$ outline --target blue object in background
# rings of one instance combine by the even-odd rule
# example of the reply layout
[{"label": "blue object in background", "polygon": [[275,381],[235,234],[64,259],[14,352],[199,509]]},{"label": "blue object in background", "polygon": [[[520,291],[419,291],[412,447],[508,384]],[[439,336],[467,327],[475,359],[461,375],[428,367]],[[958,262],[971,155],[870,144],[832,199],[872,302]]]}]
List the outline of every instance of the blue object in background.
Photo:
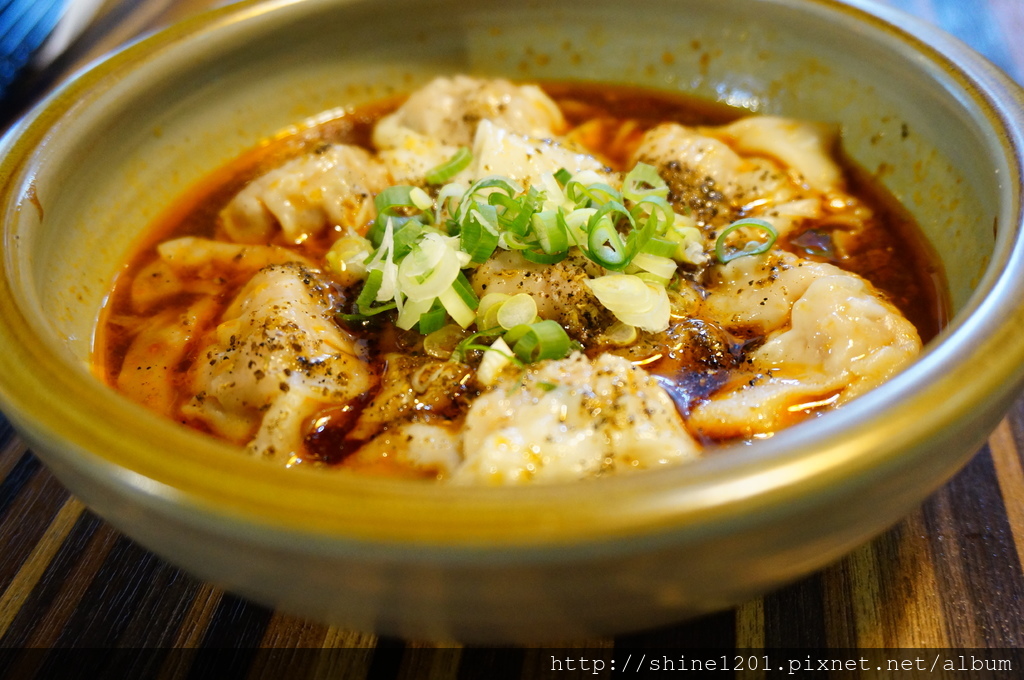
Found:
[{"label": "blue object in background", "polygon": [[1018,82],[1024,82],[1024,68],[1016,63],[1007,45],[1010,39],[1024,39],[1024,36],[1010,36],[1002,24],[991,0],[878,0],[882,3],[929,21],[945,31],[966,43]]},{"label": "blue object in background", "polygon": [[63,14],[69,0],[0,0],[0,101],[7,97],[8,91],[29,64],[33,56],[49,37]]}]

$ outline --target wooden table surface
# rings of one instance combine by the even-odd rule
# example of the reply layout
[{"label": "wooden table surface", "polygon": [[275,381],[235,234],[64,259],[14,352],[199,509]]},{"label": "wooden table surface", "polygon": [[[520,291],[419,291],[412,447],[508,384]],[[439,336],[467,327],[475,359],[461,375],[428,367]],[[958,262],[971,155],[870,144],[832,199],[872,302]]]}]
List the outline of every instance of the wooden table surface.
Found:
[{"label": "wooden table surface", "polygon": [[[152,555],[95,516],[61,486],[4,421],[0,420],[0,677],[29,677],[50,662],[36,648],[150,649],[122,662],[130,672],[83,673],[82,677],[352,677],[508,678],[552,675],[549,658],[536,650],[464,648],[433,649],[431,643],[393,639],[335,628],[272,611],[203,583]],[[641,634],[582,643],[594,649],[620,648],[750,650],[803,648],[851,652],[871,648],[987,650],[1019,654],[1024,645],[1024,400],[1017,403],[970,465],[897,526],[831,566],[795,584],[726,612]],[[1024,2],[1020,0],[889,0],[888,4],[920,16],[961,37],[1017,79],[1024,82]],[[90,49],[104,49],[132,32],[177,18],[210,2],[190,0],[179,4],[148,3],[149,11],[122,20],[127,27],[94,40]],[[77,664],[113,664],[113,652],[99,657],[69,657]],[[957,672],[946,677],[981,677]]]}]

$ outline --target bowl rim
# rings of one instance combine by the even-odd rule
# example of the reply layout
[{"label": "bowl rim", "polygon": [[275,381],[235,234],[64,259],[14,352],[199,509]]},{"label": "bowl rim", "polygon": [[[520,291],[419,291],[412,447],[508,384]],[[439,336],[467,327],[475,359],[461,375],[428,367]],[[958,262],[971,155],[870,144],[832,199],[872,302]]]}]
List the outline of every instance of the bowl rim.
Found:
[{"label": "bowl rim", "polygon": [[[264,532],[265,541],[398,545],[521,548],[653,540],[666,535],[699,535],[717,527],[754,526],[770,513],[791,512],[843,491],[849,494],[903,468],[927,453],[925,443],[939,434],[981,440],[989,431],[968,435],[957,430],[953,416],[980,405],[1000,417],[1024,379],[1024,340],[1014,338],[1011,321],[1024,323],[1024,313],[1013,303],[1014,292],[1024,288],[1021,181],[1024,120],[1021,89],[958,41],[902,13],[825,0],[767,0],[774,3],[842,15],[915,50],[967,92],[997,135],[1014,176],[1005,179],[1002,224],[990,265],[970,301],[915,364],[878,389],[888,395],[887,400],[856,400],[829,415],[832,434],[821,438],[808,427],[796,426],[752,447],[737,445],[687,465],[589,481],[507,488],[458,487],[296,469],[288,471],[240,456],[235,448],[182,428],[120,397],[106,405],[112,390],[55,362],[35,336],[36,323],[21,308],[11,282],[18,266],[6,232],[0,284],[0,355],[0,407],[29,442],[48,454],[43,460],[91,476],[158,511],[224,532]],[[356,4],[362,0],[247,0],[200,14],[129,45],[73,77],[11,129],[1,141],[0,182],[8,201],[24,203],[25,196],[14,196],[38,146],[46,143],[66,115],[95,99],[120,76],[184,44],[216,39],[219,32],[293,12],[314,12],[323,6]],[[991,350],[989,363],[978,365],[979,348]],[[164,452],[147,452],[154,438],[163,442]],[[116,430],[106,425],[112,415],[122,417]],[[859,425],[870,419],[874,427],[868,432]]]}]

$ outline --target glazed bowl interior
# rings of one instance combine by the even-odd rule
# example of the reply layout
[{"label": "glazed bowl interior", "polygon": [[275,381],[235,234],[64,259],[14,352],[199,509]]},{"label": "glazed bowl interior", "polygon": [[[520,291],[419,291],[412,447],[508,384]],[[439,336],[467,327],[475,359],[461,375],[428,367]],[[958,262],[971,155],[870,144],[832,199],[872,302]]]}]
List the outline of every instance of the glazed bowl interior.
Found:
[{"label": "glazed bowl interior", "polygon": [[[642,554],[627,580],[636,612],[595,612],[583,632],[661,620],[724,606],[822,565],[899,518],[962,465],[993,427],[1020,383],[1024,345],[1012,332],[1024,320],[1012,297],[1020,294],[1020,94],[1010,82],[958,43],[899,15],[888,15],[910,33],[856,8],[822,0],[657,0],[641,4],[593,0],[583,12],[568,3],[446,0],[391,2],[312,0],[241,5],[205,15],[137,44],[70,82],[4,139],[3,409],[56,473],[98,512],[162,555],[260,599],[308,611],[311,599],[297,587],[264,587],[287,556],[357,559],[362,550],[399,572],[413,559],[439,570],[528,563],[551,565],[591,559],[606,565]],[[840,123],[845,154],[880,178],[921,224],[943,267],[955,317],[912,369],[841,411],[753,446],[728,447],[690,466],[585,484],[516,489],[465,489],[273,468],[149,413],[100,384],[89,368],[94,325],[112,282],[141,231],[193,184],[260,140],[326,112],[411,90],[435,75],[456,73],[530,80],[576,80],[641,85],[720,101],[752,111]],[[665,595],[667,545],[701,542],[717,556],[675,571],[722,581],[702,598],[683,589]],[[398,613],[382,618],[364,601],[358,614],[342,620],[385,630],[423,632]],[[234,581],[225,575],[232,547],[249,542],[266,547]],[[446,595],[428,588],[415,614],[424,620]],[[533,585],[547,594],[572,586],[533,575]],[[196,548],[197,536],[226,541],[223,550]],[[642,578],[661,583],[657,598]],[[722,565],[746,561],[742,573]],[[804,517],[799,529],[781,526]],[[982,361],[997,346],[998,359]]]}]

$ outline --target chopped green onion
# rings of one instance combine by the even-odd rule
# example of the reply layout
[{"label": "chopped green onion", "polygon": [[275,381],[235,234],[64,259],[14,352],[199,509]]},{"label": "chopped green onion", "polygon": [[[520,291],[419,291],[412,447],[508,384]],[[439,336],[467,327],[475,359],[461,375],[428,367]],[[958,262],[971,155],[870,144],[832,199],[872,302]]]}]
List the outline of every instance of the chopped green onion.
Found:
[{"label": "chopped green onion", "polygon": [[537,240],[542,250],[548,255],[564,252],[569,248],[568,238],[564,224],[564,220],[560,223],[557,218],[559,211],[549,211],[534,213],[532,220],[532,225],[536,234]]},{"label": "chopped green onion", "polygon": [[414,207],[415,203],[412,197],[412,192],[416,187],[405,185],[395,185],[386,188],[375,196],[374,203],[378,214],[383,213],[391,214],[394,208],[401,207]]},{"label": "chopped green onion", "polygon": [[469,211],[465,221],[460,227],[461,248],[470,255],[470,263],[481,264],[489,259],[499,244],[499,236],[496,211],[492,205],[480,205]]},{"label": "chopped green onion", "polygon": [[626,254],[626,246],[611,221],[599,222],[595,227],[590,230],[590,255],[593,260],[602,266],[611,269],[620,269],[627,265]]},{"label": "chopped green onion", "polygon": [[[716,256],[721,263],[725,264],[740,257],[762,254],[770,250],[778,238],[778,234],[774,227],[767,221],[755,218],[744,218],[734,222],[723,230],[716,241],[715,250]],[[742,249],[727,250],[726,238],[734,231],[742,228],[751,228],[765,232],[768,236],[767,241],[750,241]]]},{"label": "chopped green onion", "polygon": [[461,268],[460,253],[455,243],[458,239],[431,233],[424,235],[408,255],[402,259],[398,269],[398,280],[400,291],[412,301],[431,300],[439,296],[441,292],[450,287],[460,273]]},{"label": "chopped green onion", "polygon": [[652,284],[663,288],[670,283],[671,279],[651,272],[643,271],[633,274],[636,277],[646,283]]},{"label": "chopped green onion", "polygon": [[454,321],[464,328],[470,326],[475,320],[476,316],[474,311],[456,291],[453,287],[448,289],[439,295],[438,299],[447,311]]},{"label": "chopped green onion", "polygon": [[504,337],[508,344],[513,345],[527,333],[530,329],[530,324],[523,324],[514,327],[505,332]]},{"label": "chopped green onion", "polygon": [[[477,181],[466,191],[453,217],[457,223],[462,224],[468,211],[478,205],[477,195],[489,189],[495,190],[503,193],[510,198],[514,198],[521,190],[511,180],[501,177],[488,177]],[[489,203],[489,199],[483,203]]]},{"label": "chopped green onion", "polygon": [[567,213],[560,209],[557,212],[557,218],[562,225],[569,236],[573,244],[578,247],[586,253],[588,249],[588,237],[589,239],[588,227],[590,218],[598,211],[593,208],[580,208]]},{"label": "chopped green onion", "polygon": [[451,158],[428,171],[425,176],[426,183],[434,185],[444,183],[469,166],[472,160],[472,154],[468,147],[460,147]]},{"label": "chopped green onion", "polygon": [[422,189],[418,187],[413,187],[409,193],[409,198],[415,207],[424,212],[431,209],[433,206],[433,201],[427,193]]},{"label": "chopped green onion", "polygon": [[427,227],[416,221],[408,220],[396,226],[394,237],[394,250],[393,259],[400,260],[410,253],[423,236],[424,234],[429,233],[441,234],[443,233],[431,227]]},{"label": "chopped green onion", "polygon": [[451,355],[451,360],[459,362],[464,361],[466,354],[472,350],[489,349],[486,345],[481,346],[475,342],[480,338],[501,335],[504,331],[499,327],[486,330],[481,330],[471,334],[466,337],[456,345]]},{"label": "chopped green onion", "polygon": [[366,321],[378,314],[395,309],[397,305],[393,302],[370,309],[366,313],[360,312],[350,314],[338,312],[335,316],[343,321],[352,322],[361,322]]},{"label": "chopped green onion", "polygon": [[585,184],[575,179],[566,184],[566,195],[578,207],[600,207],[611,202],[621,204],[622,198],[621,193],[604,183]]},{"label": "chopped green onion", "polygon": [[618,270],[624,268],[629,262],[626,245],[623,241],[610,214],[614,212],[624,213],[625,209],[621,205],[606,204],[593,215],[588,223],[588,238],[589,258],[607,269]]},{"label": "chopped green onion", "polygon": [[604,307],[610,311],[621,322],[651,332],[661,332],[668,328],[670,320],[670,305],[667,292],[663,285],[653,284],[643,280],[640,276],[624,274],[611,274],[584,281]]},{"label": "chopped green onion", "polygon": [[372,255],[366,262],[366,267],[368,272],[376,270],[381,272],[379,284],[376,288],[376,294],[373,300],[379,302],[387,302],[394,299],[397,309],[401,309],[401,296],[397,292],[398,267],[394,260],[394,219],[389,217],[380,240],[380,244]]},{"label": "chopped green onion", "polygon": [[524,240],[524,238],[511,232],[505,232],[501,234],[499,243],[504,245],[504,247],[510,250],[525,250],[532,247],[531,243]]},{"label": "chopped green onion", "polygon": [[643,226],[639,230],[634,229],[630,232],[627,243],[629,251],[631,257],[646,248],[650,240],[665,233],[670,225],[674,223],[675,215],[665,199],[654,196],[650,196],[641,200],[634,205],[629,214],[635,224],[642,222]]},{"label": "chopped green onion", "polygon": [[647,196],[633,203],[630,213],[637,223],[647,216],[655,220],[651,228],[654,230],[652,235],[663,235],[675,221],[676,215],[666,199],[658,196]]},{"label": "chopped green onion", "polygon": [[438,295],[438,299],[445,308],[454,321],[464,328],[473,324],[476,319],[476,311],[479,301],[464,274],[460,271],[449,288]]},{"label": "chopped green onion", "polygon": [[452,285],[452,287],[462,300],[469,306],[475,310],[479,304],[479,300],[464,273],[460,271]]},{"label": "chopped green onion", "polygon": [[541,207],[545,199],[544,192],[532,186],[525,193],[517,198],[497,192],[488,195],[488,202],[492,205],[503,207],[499,217],[499,223],[503,230],[511,232],[520,236],[525,236],[528,232],[532,217]]},{"label": "chopped green onion", "polygon": [[513,351],[518,358],[527,363],[531,363],[547,359],[561,359],[569,353],[571,346],[570,340],[564,329],[554,320],[544,320],[530,325],[528,331],[513,345]]},{"label": "chopped green onion", "polygon": [[697,265],[705,263],[708,258],[704,251],[704,238],[700,229],[695,226],[697,222],[691,217],[677,216],[675,220],[666,233],[664,238],[677,244],[676,250],[671,257],[677,261]]},{"label": "chopped green onion", "polygon": [[[497,328],[517,356],[539,357],[564,356],[572,344],[557,323],[536,322],[536,304],[528,295],[481,306],[462,269],[486,262],[498,248],[518,250],[527,261],[550,265],[564,260],[574,245],[592,261],[612,272],[631,272],[641,304],[637,310],[635,298],[602,304],[618,316],[635,317],[635,321],[621,321],[648,330],[660,325],[664,287],[675,275],[677,257],[685,240],[676,225],[682,219],[667,201],[668,187],[652,166],[639,164],[625,176],[622,192],[607,184],[602,174],[588,170],[573,175],[566,169],[542,176],[539,184],[522,190],[511,178],[496,176],[479,179],[467,188],[455,182],[439,187],[434,200],[420,187],[396,186],[380,192],[374,200],[378,215],[367,236],[374,249],[363,261],[368,277],[356,303],[361,317],[396,308],[398,326],[405,329],[416,327],[425,335],[442,328],[448,315],[463,329],[475,323],[479,329]],[[431,170],[429,181],[438,185],[462,171],[473,159],[468,149],[460,149],[451,159]],[[702,244],[686,230],[685,241],[687,258],[691,247]]]},{"label": "chopped green onion", "polygon": [[671,258],[676,252],[679,244],[664,237],[657,236],[650,239],[643,247],[640,252],[655,256]]},{"label": "chopped green onion", "polygon": [[409,330],[416,326],[424,315],[428,313],[437,301],[434,297],[418,300],[406,300],[399,312],[395,321],[395,325],[403,330]]},{"label": "chopped green onion", "polygon": [[482,330],[494,327],[498,325],[497,318],[497,313],[503,303],[512,296],[502,293],[486,293],[480,300],[477,307],[477,327]]},{"label": "chopped green onion", "polygon": [[622,194],[625,199],[633,202],[637,202],[649,197],[655,197],[666,198],[669,192],[668,185],[658,174],[656,169],[652,166],[644,163],[637,163],[624,178]]},{"label": "chopped green onion", "polygon": [[362,310],[370,307],[375,300],[383,280],[383,272],[377,268],[369,271],[363,287],[356,301],[357,306]]},{"label": "chopped green onion", "polygon": [[430,309],[419,317],[418,326],[419,332],[424,335],[428,335],[437,331],[445,327],[445,321],[447,317],[445,308],[439,301],[435,299]]},{"label": "chopped green onion", "polygon": [[366,235],[375,247],[380,247],[388,217],[393,219],[395,229],[399,228],[411,218],[402,214],[402,209],[414,208],[418,209],[412,192],[416,187],[402,185],[387,187],[375,197],[374,201],[377,217]]},{"label": "chopped green onion", "polygon": [[557,263],[565,259],[568,255],[567,251],[552,254],[540,253],[530,249],[526,249],[521,251],[522,256],[527,260],[535,263],[548,265]]},{"label": "chopped green onion", "polygon": [[435,223],[441,223],[443,210],[447,209],[450,214],[455,212],[462,198],[466,192],[467,188],[463,185],[456,183],[450,183],[444,185],[437,193],[434,219]]},{"label": "chopped green onion", "polygon": [[631,266],[654,275],[663,284],[669,282],[676,272],[676,265],[675,261],[668,257],[658,256],[641,252],[636,255],[631,262]]},{"label": "chopped green onion", "polygon": [[344,314],[338,315],[343,319],[351,321],[362,321],[378,314],[398,308],[394,301],[386,304],[374,307],[360,308],[359,313],[355,314]]},{"label": "chopped green onion", "polygon": [[496,320],[501,327],[509,329],[519,325],[532,323],[537,318],[538,307],[533,297],[525,293],[519,293],[502,302],[496,312]]},{"label": "chopped green onion", "polygon": [[483,356],[477,370],[477,380],[485,386],[490,386],[495,384],[506,366],[513,363],[521,365],[520,361],[514,356],[512,351],[501,337],[497,337],[484,351]]}]

